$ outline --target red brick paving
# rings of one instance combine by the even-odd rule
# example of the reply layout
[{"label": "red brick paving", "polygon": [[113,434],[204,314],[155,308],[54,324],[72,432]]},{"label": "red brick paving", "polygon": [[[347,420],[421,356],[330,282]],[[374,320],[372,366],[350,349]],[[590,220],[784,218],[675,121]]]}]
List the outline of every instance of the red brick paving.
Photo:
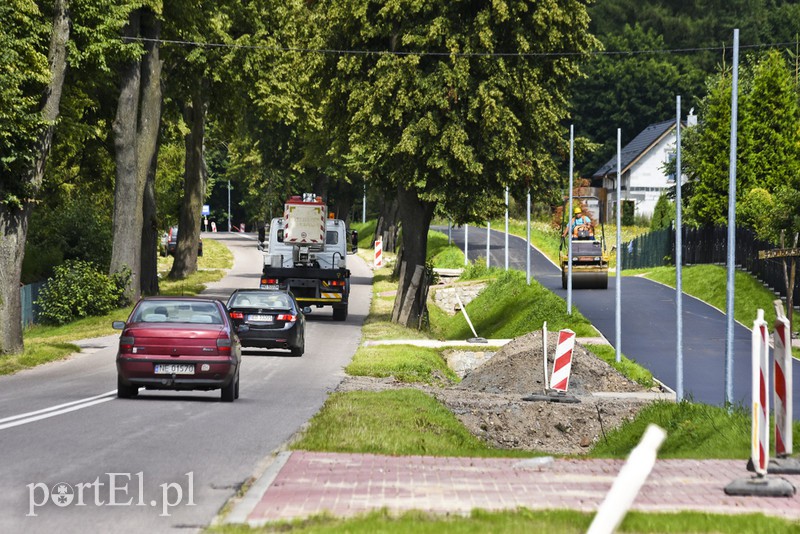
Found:
[{"label": "red brick paving", "polygon": [[[297,451],[282,454],[261,484],[255,484],[231,515],[252,525],[306,517],[326,511],[336,516],[347,517],[382,508],[398,513],[410,510],[465,514],[476,508],[491,510],[524,508],[535,509],[572,509],[588,512],[595,512],[624,462],[620,460],[555,459],[546,463],[541,460],[388,456],[364,454],[345,454]],[[724,489],[732,480],[749,478],[745,460],[659,460],[631,508],[638,511],[668,512],[690,510],[722,514],[761,513],[800,521],[800,496],[775,497],[726,496]],[[800,475],[780,475],[796,487],[800,487]]]}]

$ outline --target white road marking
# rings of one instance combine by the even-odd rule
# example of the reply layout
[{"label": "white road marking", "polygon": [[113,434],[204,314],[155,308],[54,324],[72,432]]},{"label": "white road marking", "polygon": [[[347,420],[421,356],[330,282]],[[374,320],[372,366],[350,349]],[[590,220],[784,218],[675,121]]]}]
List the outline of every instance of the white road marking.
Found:
[{"label": "white road marking", "polygon": [[62,404],[39,410],[5,418],[0,420],[0,430],[22,425],[75,411],[112,400],[116,397],[117,390],[113,390],[103,394]]}]

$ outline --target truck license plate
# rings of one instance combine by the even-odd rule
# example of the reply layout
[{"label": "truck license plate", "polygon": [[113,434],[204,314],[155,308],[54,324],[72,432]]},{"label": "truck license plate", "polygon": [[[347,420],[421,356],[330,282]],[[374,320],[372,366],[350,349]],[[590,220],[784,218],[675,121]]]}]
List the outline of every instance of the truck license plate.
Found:
[{"label": "truck license plate", "polygon": [[195,370],[194,364],[155,364],[155,374],[194,374]]},{"label": "truck license plate", "polygon": [[279,289],[279,285],[277,284],[263,284],[259,287],[262,289],[274,290],[278,290]]}]

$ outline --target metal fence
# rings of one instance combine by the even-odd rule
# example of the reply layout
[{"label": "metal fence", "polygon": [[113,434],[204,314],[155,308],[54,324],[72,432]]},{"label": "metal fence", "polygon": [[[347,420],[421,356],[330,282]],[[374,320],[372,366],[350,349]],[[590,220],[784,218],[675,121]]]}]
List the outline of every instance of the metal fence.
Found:
[{"label": "metal fence", "polygon": [[39,307],[35,303],[38,298],[39,292],[46,282],[40,282],[32,284],[25,285],[20,288],[22,327],[24,328],[37,322]]},{"label": "metal fence", "polygon": [[[779,258],[759,260],[758,251],[777,248],[773,245],[757,238],[751,230],[744,228],[736,228],[735,261],[737,266],[749,272],[763,283],[785,299],[786,293],[782,262]],[[675,230],[671,228],[649,232],[622,245],[621,264],[623,269],[631,269],[674,265],[675,251]],[[727,227],[688,228],[684,226],[682,241],[682,265],[703,264],[727,264]],[[800,305],[800,288],[796,286],[793,293],[793,302]]]}]

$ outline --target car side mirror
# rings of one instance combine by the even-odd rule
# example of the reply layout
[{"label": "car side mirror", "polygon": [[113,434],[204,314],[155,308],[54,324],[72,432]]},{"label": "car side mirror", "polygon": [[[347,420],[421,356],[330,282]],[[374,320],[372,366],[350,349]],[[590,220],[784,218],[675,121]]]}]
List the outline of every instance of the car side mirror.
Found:
[{"label": "car side mirror", "polygon": [[116,330],[122,330],[125,328],[125,324],[127,324],[123,321],[113,321],[112,324],[112,328]]},{"label": "car side mirror", "polygon": [[307,306],[305,307],[303,307],[302,310],[303,314],[311,314],[312,312],[312,308]]}]

